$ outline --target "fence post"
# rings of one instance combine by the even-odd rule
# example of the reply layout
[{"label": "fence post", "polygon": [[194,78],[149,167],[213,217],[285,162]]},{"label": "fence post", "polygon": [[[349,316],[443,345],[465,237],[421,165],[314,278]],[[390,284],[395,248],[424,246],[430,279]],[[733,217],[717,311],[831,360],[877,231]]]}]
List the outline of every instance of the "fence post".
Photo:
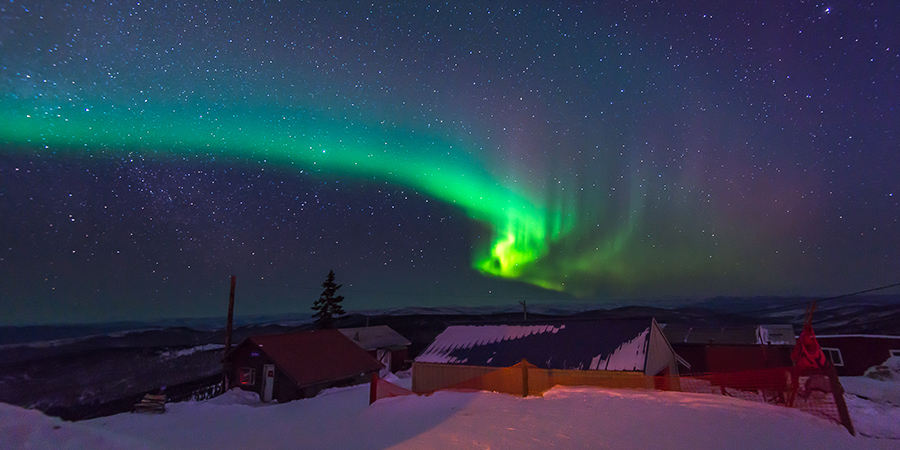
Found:
[{"label": "fence post", "polygon": [[371,375],[370,381],[369,406],[377,400],[377,384],[379,378],[377,372],[373,372]]},{"label": "fence post", "polygon": [[527,360],[523,358],[521,362],[522,366],[522,373],[523,393],[523,397],[527,397],[529,393],[528,372],[528,364]]},{"label": "fence post", "polygon": [[827,375],[831,384],[832,392],[842,425],[849,431],[851,435],[855,436],[855,432],[847,407],[844,397],[844,391],[839,381],[834,365],[829,362],[826,366]]}]

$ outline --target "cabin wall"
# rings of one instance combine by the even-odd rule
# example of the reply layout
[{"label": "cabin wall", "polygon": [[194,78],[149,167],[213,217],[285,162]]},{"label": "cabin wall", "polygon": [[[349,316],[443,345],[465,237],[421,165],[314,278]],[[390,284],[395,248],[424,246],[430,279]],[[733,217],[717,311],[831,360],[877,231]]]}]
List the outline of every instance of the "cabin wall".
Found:
[{"label": "cabin wall", "polygon": [[[414,362],[413,367],[413,377],[412,390],[418,394],[446,388],[480,377],[485,377],[482,383],[471,383],[467,388],[492,390],[517,395],[525,389],[522,384],[523,370],[516,366],[503,368],[479,366]],[[569,386],[592,386],[608,388],[654,388],[654,378],[646,376],[641,372],[621,371],[540,369],[529,364],[528,373],[529,394],[538,395],[556,385]]]},{"label": "cabin wall", "polygon": [[700,373],[727,373],[758,370],[762,369],[780,367],[789,367],[793,365],[789,355],[793,349],[789,346],[763,345],[731,345],[709,344],[688,344],[683,343],[672,345],[676,353],[691,364],[691,368],[686,370],[681,374]]},{"label": "cabin wall", "polygon": [[404,370],[408,368],[407,360],[409,359],[409,355],[408,348],[406,347],[392,351],[391,368],[391,372],[396,372]]},{"label": "cabin wall", "polygon": [[[409,368],[406,362],[408,358],[408,348],[403,348],[391,351],[391,357],[389,371],[395,373]],[[367,350],[367,353],[373,358],[383,363],[385,362],[379,360],[378,355],[378,349],[374,350]]]},{"label": "cabin wall", "polygon": [[317,383],[304,386],[300,386],[295,388],[296,393],[292,400],[296,399],[309,398],[315,397],[320,392],[326,389],[351,386],[367,383],[371,381],[371,373],[365,373],[365,374]]},{"label": "cabin wall", "polygon": [[458,365],[414,362],[412,369],[412,391],[418,393],[423,393],[432,391],[450,386],[481,376],[499,369],[495,367],[491,367]]},{"label": "cabin wall", "polygon": [[834,348],[839,349],[843,365],[841,366],[835,365],[836,371],[839,376],[862,376],[868,368],[883,364],[891,355],[891,349],[900,354],[900,337],[888,336],[817,336],[818,343],[823,349]]},{"label": "cabin wall", "polygon": [[[230,389],[235,387],[245,390],[257,393],[262,397],[262,392],[263,366],[266,364],[274,364],[276,363],[257,346],[252,344],[245,344],[236,348],[230,355],[230,370],[228,375],[230,382]],[[243,369],[251,369],[253,372],[252,383],[241,383],[241,379],[240,375]],[[276,365],[276,388],[278,387],[277,380],[278,369]]]}]

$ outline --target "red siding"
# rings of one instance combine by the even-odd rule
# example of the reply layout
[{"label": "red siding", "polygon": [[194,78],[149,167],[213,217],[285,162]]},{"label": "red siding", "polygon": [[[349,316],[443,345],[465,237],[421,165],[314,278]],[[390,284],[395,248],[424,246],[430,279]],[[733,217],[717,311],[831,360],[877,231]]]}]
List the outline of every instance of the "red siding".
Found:
[{"label": "red siding", "polygon": [[816,336],[820,347],[827,348],[836,348],[840,350],[844,365],[835,367],[839,376],[862,376],[868,368],[882,364],[890,357],[890,349],[900,351],[900,337],[895,336],[851,335],[844,335],[840,336]]},{"label": "red siding", "polygon": [[725,373],[757,370],[776,367],[792,367],[792,362],[790,358],[791,347],[767,345],[732,345],[672,344],[674,351],[691,365],[691,369],[682,373],[699,373],[714,372]]},{"label": "red siding", "polygon": [[[255,392],[261,394],[262,382],[261,382],[263,364],[274,364],[276,368],[274,397],[281,402],[311,396],[324,387],[353,383],[381,369],[382,365],[337,330],[321,330],[285,334],[262,336],[254,336],[244,340],[227,355],[226,361],[232,386]],[[237,385],[238,371],[243,367],[249,367],[256,370],[256,379],[252,385]]]},{"label": "red siding", "polygon": [[391,361],[391,371],[395,372],[407,369],[408,367],[406,360],[409,359],[408,354],[408,349],[406,347],[392,352]]},{"label": "red siding", "polygon": [[383,366],[371,357],[367,353],[337,330],[319,330],[284,334],[250,337],[250,341],[259,346],[261,350],[271,357],[281,369],[294,379],[298,385],[305,385],[355,376],[380,370]]}]

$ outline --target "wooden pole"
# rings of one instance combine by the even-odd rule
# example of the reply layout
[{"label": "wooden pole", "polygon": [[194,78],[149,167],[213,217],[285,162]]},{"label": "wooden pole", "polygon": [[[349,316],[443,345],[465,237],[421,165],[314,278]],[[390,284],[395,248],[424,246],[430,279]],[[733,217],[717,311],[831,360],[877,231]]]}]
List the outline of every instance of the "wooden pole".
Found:
[{"label": "wooden pole", "polygon": [[527,397],[529,393],[528,374],[528,364],[527,360],[523,358],[521,362],[522,366],[522,371],[523,393],[523,397]]},{"label": "wooden pole", "polygon": [[233,315],[236,280],[236,276],[232,275],[231,278],[229,302],[227,318],[226,331],[225,357],[223,359],[222,393],[228,390],[230,386],[228,386],[228,374],[231,368],[231,363],[227,358],[232,346],[233,320]]},{"label": "wooden pole", "polygon": [[232,275],[231,277],[231,281],[228,312],[227,318],[226,337],[226,354],[231,348],[232,343],[233,321],[233,313],[235,296],[236,276]]},{"label": "wooden pole", "polygon": [[828,362],[826,367],[827,375],[831,384],[832,392],[835,402],[835,406],[837,407],[841,424],[849,431],[851,435],[856,436],[855,430],[850,417],[844,397],[844,390],[840,382],[834,365],[830,362]]}]

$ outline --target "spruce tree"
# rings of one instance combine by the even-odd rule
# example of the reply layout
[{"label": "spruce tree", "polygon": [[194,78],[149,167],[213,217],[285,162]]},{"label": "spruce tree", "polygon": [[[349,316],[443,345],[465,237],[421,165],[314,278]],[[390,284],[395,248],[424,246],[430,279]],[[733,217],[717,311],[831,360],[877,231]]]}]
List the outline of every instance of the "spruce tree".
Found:
[{"label": "spruce tree", "polygon": [[332,328],[334,318],[345,314],[340,303],[344,300],[344,296],[335,295],[336,292],[342,285],[335,284],[335,275],[332,269],[327,276],[326,280],[322,285],[324,290],[311,309],[317,312],[312,317],[316,319],[315,322],[319,328]]}]

